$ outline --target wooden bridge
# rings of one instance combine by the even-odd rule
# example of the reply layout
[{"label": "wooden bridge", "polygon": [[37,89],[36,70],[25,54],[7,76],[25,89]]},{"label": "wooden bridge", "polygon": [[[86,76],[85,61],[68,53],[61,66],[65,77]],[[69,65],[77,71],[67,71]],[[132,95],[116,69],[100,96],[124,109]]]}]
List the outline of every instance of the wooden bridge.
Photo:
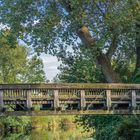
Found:
[{"label": "wooden bridge", "polygon": [[84,84],[72,84],[0,84],[0,116],[11,115],[31,115],[29,116],[37,115],[41,116],[46,115],[69,115],[92,114],[140,114],[140,84]]}]

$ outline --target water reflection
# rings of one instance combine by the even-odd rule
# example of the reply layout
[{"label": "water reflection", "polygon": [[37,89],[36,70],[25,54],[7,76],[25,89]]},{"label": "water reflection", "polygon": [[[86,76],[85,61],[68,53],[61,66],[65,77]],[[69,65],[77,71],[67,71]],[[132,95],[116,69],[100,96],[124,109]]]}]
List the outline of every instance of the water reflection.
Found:
[{"label": "water reflection", "polygon": [[83,133],[78,130],[77,131],[74,127],[74,129],[69,129],[65,130],[61,129],[58,130],[54,129],[50,131],[46,129],[34,129],[28,134],[22,134],[24,133],[16,134],[11,134],[1,137],[0,136],[0,140],[94,140],[90,138],[89,138]]}]

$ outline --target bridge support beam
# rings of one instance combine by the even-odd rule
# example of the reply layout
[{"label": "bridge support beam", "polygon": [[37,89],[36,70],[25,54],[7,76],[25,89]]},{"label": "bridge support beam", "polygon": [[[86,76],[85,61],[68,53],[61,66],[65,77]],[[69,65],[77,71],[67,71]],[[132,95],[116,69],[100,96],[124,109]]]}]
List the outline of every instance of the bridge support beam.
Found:
[{"label": "bridge support beam", "polygon": [[111,90],[107,90],[106,93],[106,101],[107,109],[110,109],[111,107]]},{"label": "bridge support beam", "polygon": [[32,106],[31,93],[30,91],[27,91],[27,99],[26,103],[28,111],[29,110],[31,110]]},{"label": "bridge support beam", "polygon": [[81,97],[80,100],[81,98],[80,104],[80,108],[83,109],[86,107],[85,92],[85,90],[81,90],[81,94],[80,92]]},{"label": "bridge support beam", "polygon": [[135,109],[137,105],[136,102],[136,91],[134,90],[132,90],[131,97],[131,105],[133,109]]},{"label": "bridge support beam", "polygon": [[4,106],[3,96],[3,92],[4,91],[0,90],[0,110],[3,110]]},{"label": "bridge support beam", "polygon": [[58,90],[54,90],[54,109],[57,109],[59,106],[59,98],[58,93],[60,92]]}]

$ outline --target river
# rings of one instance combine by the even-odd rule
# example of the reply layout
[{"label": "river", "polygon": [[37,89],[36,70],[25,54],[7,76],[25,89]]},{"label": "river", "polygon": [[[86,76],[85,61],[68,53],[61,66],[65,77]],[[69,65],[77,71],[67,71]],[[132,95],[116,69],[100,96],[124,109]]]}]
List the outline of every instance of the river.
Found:
[{"label": "river", "polygon": [[1,135],[0,140],[93,140],[92,138],[88,138],[87,135],[86,136],[83,132],[79,133],[81,132],[74,130],[76,129],[60,130],[50,130],[34,129],[32,130],[30,131],[32,132],[20,133],[8,134],[4,136],[2,136]]},{"label": "river", "polygon": [[[76,117],[74,116],[52,116],[48,117],[29,117],[31,118],[25,117],[21,117],[15,119],[20,119],[22,120],[22,124],[20,124],[21,127],[16,127],[19,128],[13,127],[13,129],[7,129],[6,133],[0,136],[0,140],[93,140],[91,137],[90,139],[92,132],[93,134],[92,130],[88,132],[80,125],[79,125],[76,123],[75,122]],[[25,121],[26,123],[26,128],[28,129],[22,129],[21,128],[23,126],[25,125]],[[12,120],[11,118],[11,120],[10,123]],[[28,122],[30,123],[27,123]],[[10,131],[11,130],[13,131]]]}]

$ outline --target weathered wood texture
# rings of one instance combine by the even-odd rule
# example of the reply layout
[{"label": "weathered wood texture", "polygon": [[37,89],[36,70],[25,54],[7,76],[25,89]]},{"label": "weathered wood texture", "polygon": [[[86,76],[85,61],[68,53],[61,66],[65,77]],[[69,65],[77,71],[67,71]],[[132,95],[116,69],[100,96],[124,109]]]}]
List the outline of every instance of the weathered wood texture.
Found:
[{"label": "weathered wood texture", "polygon": [[58,95],[59,91],[58,90],[54,90],[54,109],[57,109],[59,106],[59,93]]},{"label": "weathered wood texture", "polygon": [[136,91],[134,90],[132,90],[131,101],[131,106],[134,108],[136,108],[137,104],[136,97]]},{"label": "weathered wood texture", "polygon": [[107,108],[110,109],[111,107],[111,90],[107,90],[106,93],[107,98],[106,96],[107,100],[106,102],[107,104]]},{"label": "weathered wood texture", "polygon": [[0,90],[0,109],[3,108],[4,104],[3,99],[3,92],[4,91]]},{"label": "weathered wood texture", "polygon": [[84,90],[81,90],[81,102],[80,106],[81,104],[80,108],[83,109],[86,107],[85,92]]},{"label": "weathered wood texture", "polygon": [[[135,110],[138,115],[140,111],[140,84],[82,84],[77,83],[73,84],[1,84],[0,87],[0,107],[3,108],[7,108],[10,106],[16,106],[18,105],[26,110],[32,110],[36,104],[42,106],[42,110],[55,110],[57,115],[61,114],[61,112],[65,114],[66,112],[70,111],[71,113],[75,110],[79,111],[77,110],[85,111],[85,112],[82,113],[87,113],[86,111],[90,111],[93,110],[91,114],[95,114],[99,111],[96,110],[102,110],[103,114],[106,114],[107,111],[109,111],[108,114],[114,114],[115,110],[121,110],[119,111],[120,113],[122,109],[123,110],[129,110],[126,114],[133,114],[131,110]],[[124,115],[126,111],[122,111]],[[14,112],[13,110],[13,114],[15,114]],[[110,112],[113,111],[113,113]]]},{"label": "weathered wood texture", "polygon": [[93,83],[67,83],[69,84],[66,83],[62,84],[0,84],[0,89],[90,89],[88,88],[95,89],[140,89],[140,84],[124,84],[120,83],[114,84],[115,83],[111,84],[105,83],[106,84],[98,83],[100,84],[96,83],[95,84]]},{"label": "weathered wood texture", "polygon": [[32,107],[32,96],[30,91],[27,91],[27,97],[26,101],[27,109],[29,109],[29,111]]}]

